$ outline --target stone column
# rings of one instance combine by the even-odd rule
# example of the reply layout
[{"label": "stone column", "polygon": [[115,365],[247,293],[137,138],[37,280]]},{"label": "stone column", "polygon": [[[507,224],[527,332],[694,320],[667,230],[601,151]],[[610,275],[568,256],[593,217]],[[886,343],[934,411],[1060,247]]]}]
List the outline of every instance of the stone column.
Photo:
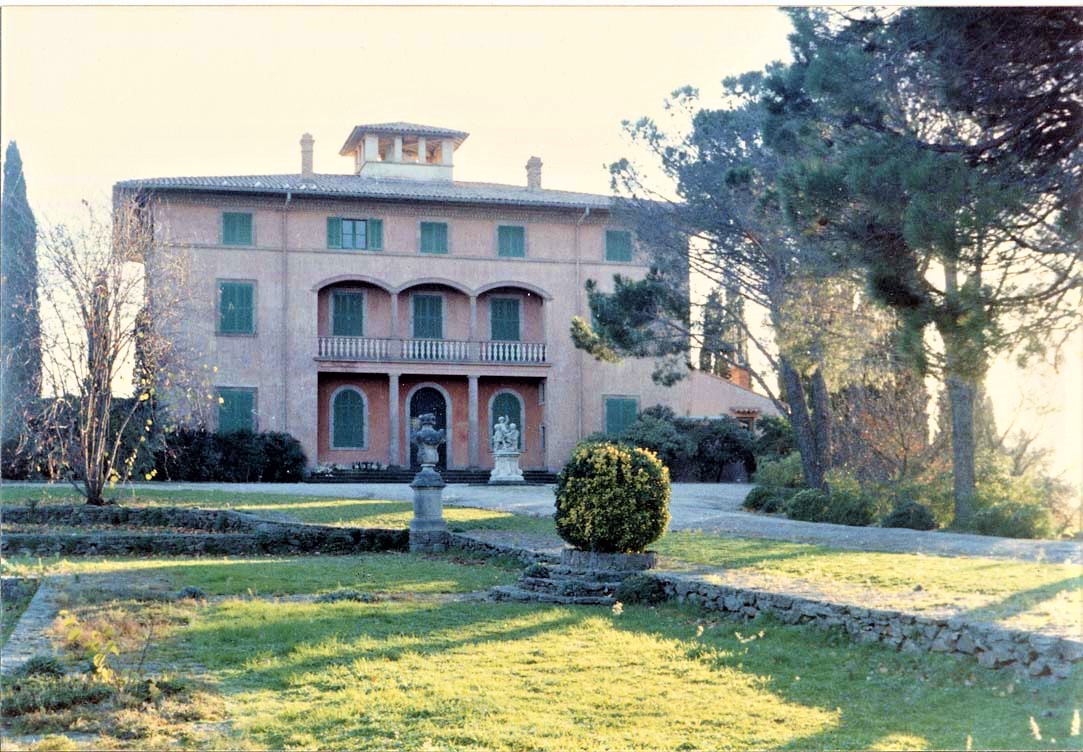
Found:
[{"label": "stone column", "polygon": [[426,156],[427,144],[425,136],[418,136],[418,163],[422,164],[426,164]]},{"label": "stone column", "polygon": [[472,342],[478,340],[477,323],[477,296],[471,295],[469,298],[469,334],[468,339]]},{"label": "stone column", "polygon": [[[549,408],[550,400],[548,379],[542,379],[538,388],[544,390],[545,399],[542,405],[542,425],[544,429],[545,440],[542,446],[542,459],[544,468],[548,470],[550,466],[549,461],[550,453],[549,449],[550,437],[550,413]],[[541,441],[541,433],[539,430],[539,441]]]},{"label": "stone column", "polygon": [[394,138],[394,142],[393,161],[400,164],[403,160],[403,139],[401,135],[396,135]]},{"label": "stone column", "polygon": [[471,375],[468,379],[468,431],[469,467],[476,468],[480,466],[480,442],[479,419],[479,406],[478,389],[479,377]]},{"label": "stone column", "polygon": [[389,450],[390,466],[402,466],[400,444],[401,436],[400,413],[400,397],[399,392],[400,374],[391,372],[388,376],[389,380],[389,425],[390,435]]},{"label": "stone column", "polygon": [[441,142],[440,154],[441,158],[441,164],[449,166],[453,165],[453,159],[454,143],[452,139],[442,139]]}]

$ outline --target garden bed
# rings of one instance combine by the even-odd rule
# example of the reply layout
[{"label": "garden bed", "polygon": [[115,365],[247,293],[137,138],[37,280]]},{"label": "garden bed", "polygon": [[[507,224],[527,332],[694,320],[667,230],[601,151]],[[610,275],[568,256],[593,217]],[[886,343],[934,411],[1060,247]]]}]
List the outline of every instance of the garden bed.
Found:
[{"label": "garden bed", "polygon": [[205,510],[184,507],[50,506],[5,508],[0,551],[6,555],[126,555],[146,553],[165,555],[241,555],[287,553],[326,553],[345,554],[369,551],[404,550],[408,543],[408,535],[405,530],[378,528],[358,528],[272,521],[230,510]]}]

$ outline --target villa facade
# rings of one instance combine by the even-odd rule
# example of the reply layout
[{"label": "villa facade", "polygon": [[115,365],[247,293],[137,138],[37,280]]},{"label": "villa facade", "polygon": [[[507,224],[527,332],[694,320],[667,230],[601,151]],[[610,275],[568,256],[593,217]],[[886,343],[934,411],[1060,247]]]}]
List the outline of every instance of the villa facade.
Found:
[{"label": "villa facade", "polygon": [[768,399],[748,389],[747,373],[737,372],[733,383],[699,371],[670,388],[651,382],[652,362],[598,363],[574,347],[569,332],[572,316],[590,316],[583,284],[593,278],[605,290],[615,274],[636,277],[647,273],[632,233],[612,218],[610,197],[541,188],[541,160],[530,158],[525,186],[454,182],[453,160],[467,133],[402,122],[355,126],[339,153],[354,163],[350,174],[314,174],[312,138],[303,136],[300,174],[129,180],[116,184],[116,198],[134,194],[152,198],[158,252],[190,253],[194,312],[185,322],[185,336],[213,367],[218,409],[208,420],[219,430],[246,428],[289,432],[299,439],[312,463],[412,466],[411,425],[421,413],[433,412],[448,435],[440,463],[453,468],[492,468],[491,427],[502,414],[519,426],[523,469],[553,470],[561,466],[578,440],[594,432],[618,433],[642,408],[663,403],[683,416],[731,415],[746,421],[775,409]]}]

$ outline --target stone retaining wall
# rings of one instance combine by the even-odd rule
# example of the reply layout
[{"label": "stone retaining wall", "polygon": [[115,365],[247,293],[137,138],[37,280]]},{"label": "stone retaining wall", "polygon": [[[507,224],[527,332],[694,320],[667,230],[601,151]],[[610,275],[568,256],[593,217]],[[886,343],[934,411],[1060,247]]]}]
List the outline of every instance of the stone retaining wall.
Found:
[{"label": "stone retaining wall", "polygon": [[712,584],[693,577],[659,573],[651,575],[663,582],[668,597],[695,604],[706,610],[724,612],[748,618],[767,613],[787,624],[811,624],[825,629],[835,627],[841,628],[860,643],[878,643],[906,652],[937,652],[973,658],[987,668],[1015,667],[1033,677],[1048,676],[1065,679],[1071,672],[1073,663],[1083,660],[1083,642],[998,627],[994,625],[967,622],[958,618],[939,618],[821,601],[770,592]]},{"label": "stone retaining wall", "polygon": [[484,556],[501,556],[515,558],[524,564],[541,563],[555,563],[559,562],[559,556],[529,550],[521,547],[494,543],[483,541],[461,533],[449,532],[447,536],[449,546]]},{"label": "stone retaining wall", "polygon": [[264,520],[247,514],[230,510],[204,510],[192,508],[150,507],[131,508],[116,506],[96,507],[83,505],[4,509],[4,521],[71,526],[90,525],[111,525],[173,527],[207,531],[203,533],[144,533],[125,530],[78,533],[5,533],[0,539],[0,551],[7,555],[127,555],[147,553],[166,555],[236,555],[302,553],[346,554],[373,551],[405,551],[408,546],[408,531],[394,529],[340,527]]}]

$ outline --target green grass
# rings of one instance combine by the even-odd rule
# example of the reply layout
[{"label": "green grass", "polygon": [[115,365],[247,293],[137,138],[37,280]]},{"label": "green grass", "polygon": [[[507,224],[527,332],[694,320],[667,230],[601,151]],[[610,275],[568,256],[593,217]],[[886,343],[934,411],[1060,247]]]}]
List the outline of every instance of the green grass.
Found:
[{"label": "green grass", "polygon": [[514,581],[517,569],[473,560],[387,553],[350,556],[221,558],[76,558],[72,559],[16,557],[3,561],[4,574],[67,574],[106,582],[114,588],[126,581],[139,588],[163,593],[174,592],[185,586],[195,586],[212,595],[283,595],[326,592],[343,588],[369,592],[456,593],[477,591]]},{"label": "green grass", "polygon": [[[666,565],[677,569],[706,566],[726,568],[728,577],[741,577],[749,586],[777,587],[789,584],[806,585],[834,598],[914,611],[963,613],[975,620],[994,621],[1020,629],[1055,624],[1078,629],[1083,608],[1083,566],[1025,562],[974,557],[950,557],[851,551],[816,545],[757,539],[728,538],[707,533],[685,531],[668,533],[654,546]],[[225,491],[136,489],[116,490],[118,500],[129,505],[194,505],[208,508],[227,507],[263,516],[284,517],[320,524],[405,528],[413,512],[409,502],[262,493],[236,493]],[[446,506],[445,515],[452,530],[502,530],[541,535],[555,535],[553,520],[469,507]],[[79,498],[71,487],[49,486],[0,488],[0,502],[22,504],[31,494],[45,503],[71,503]]]},{"label": "green grass", "polygon": [[[266,493],[240,493],[212,490],[178,490],[118,487],[105,495],[127,506],[197,506],[203,508],[227,508],[267,517],[291,519],[311,523],[348,526],[406,528],[412,515],[412,505],[408,502],[373,499],[353,499],[322,496]],[[453,530],[506,530],[543,534],[555,534],[552,520],[492,510],[447,505],[444,516]],[[84,499],[71,486],[48,485],[30,487],[8,486],[0,488],[0,505],[25,505],[29,498],[43,504],[66,504],[79,503]]]},{"label": "green grass", "polygon": [[17,597],[3,600],[0,604],[0,646],[6,643],[13,631],[20,617],[27,608],[37,589],[36,587],[22,589]]},{"label": "green grass", "polygon": [[[222,696],[242,744],[273,748],[561,750],[572,749],[877,749],[965,748],[969,736],[974,749],[1079,748],[1080,737],[1069,736],[1081,686],[1078,679],[1053,685],[1021,683],[1005,672],[996,673],[940,656],[912,656],[851,644],[845,635],[784,626],[766,619],[756,623],[708,622],[686,610],[628,607],[619,615],[606,610],[505,604],[425,603],[275,604],[257,601],[228,601],[203,610],[161,648],[163,656],[184,656],[204,666]],[[1033,737],[1031,717],[1041,726],[1042,742]]]},{"label": "green grass", "polygon": [[1052,622],[1078,626],[1083,609],[1083,567],[1078,565],[1023,562],[982,558],[851,551],[815,545],[776,541],[727,538],[700,532],[670,532],[655,547],[668,563],[682,569],[691,565],[723,567],[728,572],[748,578],[751,583],[767,587],[790,580],[806,583],[844,599],[852,599],[857,593],[871,591],[910,610],[931,610],[943,608],[968,611],[968,619],[1009,621],[1017,627]]}]

